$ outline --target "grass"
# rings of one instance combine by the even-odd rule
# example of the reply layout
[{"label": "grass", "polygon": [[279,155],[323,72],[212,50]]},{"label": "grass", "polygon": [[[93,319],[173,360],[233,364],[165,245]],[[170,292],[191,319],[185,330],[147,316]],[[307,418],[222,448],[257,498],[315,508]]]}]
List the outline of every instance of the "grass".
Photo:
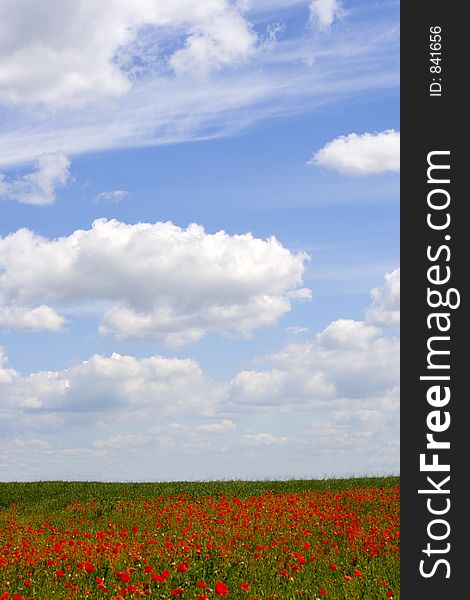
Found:
[{"label": "grass", "polygon": [[317,480],[176,482],[164,483],[121,483],[49,481],[0,483],[0,599],[41,600],[79,598],[154,599],[214,600],[218,598],[276,600],[331,598],[337,600],[399,598],[399,478],[392,476]]}]

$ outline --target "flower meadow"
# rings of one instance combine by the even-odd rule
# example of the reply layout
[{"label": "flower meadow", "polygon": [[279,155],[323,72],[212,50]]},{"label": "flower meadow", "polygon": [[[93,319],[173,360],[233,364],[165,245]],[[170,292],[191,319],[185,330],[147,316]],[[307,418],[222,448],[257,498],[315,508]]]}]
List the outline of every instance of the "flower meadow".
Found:
[{"label": "flower meadow", "polygon": [[382,599],[399,597],[399,481],[397,477],[334,480],[257,482],[194,482],[161,484],[48,482],[22,483],[0,483],[0,600],[98,599],[129,600],[155,599],[214,600],[221,598],[252,600]]}]

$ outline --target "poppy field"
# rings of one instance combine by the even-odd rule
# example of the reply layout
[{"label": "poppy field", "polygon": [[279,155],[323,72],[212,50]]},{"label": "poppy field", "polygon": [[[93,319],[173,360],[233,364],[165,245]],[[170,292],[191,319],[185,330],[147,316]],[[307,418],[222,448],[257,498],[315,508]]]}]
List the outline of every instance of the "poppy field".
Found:
[{"label": "poppy field", "polygon": [[398,477],[326,480],[153,483],[42,482],[24,483],[0,483],[0,600],[98,599],[127,600],[151,599],[212,600],[223,598],[238,600],[261,600],[374,599],[399,598],[399,513],[400,491]]}]

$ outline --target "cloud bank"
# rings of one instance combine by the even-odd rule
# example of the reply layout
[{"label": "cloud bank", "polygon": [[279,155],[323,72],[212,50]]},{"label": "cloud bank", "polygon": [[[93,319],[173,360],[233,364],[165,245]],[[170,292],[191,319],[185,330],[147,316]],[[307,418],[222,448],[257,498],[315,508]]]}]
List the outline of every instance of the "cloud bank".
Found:
[{"label": "cloud bank", "polygon": [[[227,381],[218,381],[208,376],[194,359],[157,356],[141,358],[114,353],[109,356],[95,354],[88,359],[58,371],[41,371],[24,376],[9,365],[5,353],[0,350],[0,428],[3,440],[0,446],[0,461],[7,474],[17,475],[18,461],[28,465],[21,471],[25,478],[50,472],[57,476],[88,479],[92,476],[122,479],[125,472],[132,473],[132,478],[151,479],[149,464],[158,470],[158,479],[213,477],[218,468],[227,477],[266,476],[281,477],[285,475],[321,476],[329,470],[338,474],[338,464],[345,474],[397,472],[399,461],[399,340],[369,322],[347,319],[334,320],[311,339],[301,343],[288,343],[278,353],[263,358],[264,369],[240,371]],[[387,274],[384,289],[388,289],[396,276],[394,272]],[[372,308],[377,304],[378,295],[374,292]],[[69,471],[61,473],[65,460]],[[96,466],[96,472],[90,472],[90,463]],[[68,434],[66,444],[62,441],[64,432]]]}]

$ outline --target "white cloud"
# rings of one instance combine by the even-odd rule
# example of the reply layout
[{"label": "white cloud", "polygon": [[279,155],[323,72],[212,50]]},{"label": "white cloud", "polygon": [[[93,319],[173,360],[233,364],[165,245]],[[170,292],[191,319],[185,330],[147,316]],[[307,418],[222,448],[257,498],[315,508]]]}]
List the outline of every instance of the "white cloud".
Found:
[{"label": "white cloud", "polygon": [[384,277],[385,281],[382,287],[375,288],[371,291],[372,305],[366,315],[366,320],[371,323],[381,326],[395,327],[399,327],[400,323],[400,269],[398,268],[388,273]]},{"label": "white cloud", "polygon": [[198,73],[207,74],[213,70],[236,64],[242,63],[255,53],[257,37],[238,10],[230,7],[224,2],[219,12],[212,15],[211,19],[203,21],[192,26],[186,40],[185,47],[176,51],[170,58],[170,64],[177,74],[193,74]]},{"label": "white cloud", "polygon": [[295,326],[291,326],[286,328],[286,332],[295,335],[299,335],[308,332],[308,328],[306,327]]},{"label": "white cloud", "polygon": [[329,29],[333,23],[335,19],[341,18],[344,14],[344,11],[339,0],[313,0],[310,4],[310,23],[321,30]]},{"label": "white cloud", "polygon": [[[367,23],[367,44],[363,35],[364,23],[352,24],[351,28],[319,39],[306,33],[298,36],[281,36],[275,44],[267,44],[260,38],[257,50],[244,63],[240,53],[234,56],[234,70],[214,65],[214,72],[208,77],[195,77],[202,69],[193,69],[193,75],[174,75],[166,58],[184,48],[193,24],[197,29],[196,17],[188,16],[192,24],[178,26],[171,20],[163,27],[147,26],[139,29],[134,42],[120,48],[111,69],[128,82],[129,91],[119,94],[109,83],[109,79],[99,77],[101,66],[93,62],[96,49],[83,48],[78,41],[80,68],[98,81],[90,85],[76,90],[73,77],[68,88],[62,91],[57,82],[63,78],[63,70],[48,70],[49,79],[39,76],[39,83],[25,76],[25,83],[34,87],[31,93],[18,89],[16,96],[35,101],[42,96],[44,102],[67,103],[53,112],[33,106],[14,105],[3,109],[4,124],[0,132],[0,168],[32,161],[36,155],[61,149],[68,156],[114,148],[140,147],[230,136],[260,120],[312,110],[334,101],[340,103],[347,97],[397,87],[399,83],[399,66],[396,59],[399,39],[399,27],[380,15]],[[96,11],[96,27],[104,26],[105,35],[114,35],[109,24],[114,23],[114,16],[104,18],[103,11],[117,11],[115,4],[90,2],[86,12]],[[225,5],[229,21],[235,6],[216,0],[212,6],[213,14]],[[23,47],[23,25],[19,22],[11,30],[19,29],[12,43]],[[211,14],[207,2],[195,4],[193,10],[207,8],[204,19],[210,24]],[[177,12],[179,4],[190,0],[164,3],[167,10]],[[71,4],[59,3],[57,20],[61,21],[60,14]],[[55,20],[49,17],[50,3],[44,13],[47,17],[47,28]],[[64,45],[73,38],[65,27]],[[81,107],[80,101],[104,100]],[[34,68],[42,74],[42,62],[38,68],[34,54]],[[62,68],[67,72],[71,64],[66,60]],[[14,2],[11,15],[18,10]],[[98,35],[95,44],[102,45]],[[76,23],[78,33],[82,26]],[[46,92],[53,96],[45,99]],[[89,29],[94,31],[95,21]]]},{"label": "white cloud", "polygon": [[94,448],[100,449],[113,448],[124,448],[145,446],[154,441],[155,437],[145,433],[143,434],[131,434],[112,436],[102,440],[95,440],[93,443]]},{"label": "white cloud", "polygon": [[346,136],[341,136],[326,144],[323,148],[316,152],[308,164],[327,167],[349,175],[362,176],[387,172],[398,172],[400,167],[400,133],[392,129],[377,133],[368,133],[360,134],[352,133]]},{"label": "white cloud", "polygon": [[137,358],[114,353],[108,357],[97,355],[61,371],[41,371],[24,376],[9,366],[4,352],[0,348],[0,428],[4,434],[0,447],[0,463],[8,477],[14,477],[20,464],[25,464],[21,471],[26,478],[48,475],[80,478],[101,477],[121,479],[126,472],[134,479],[184,479],[216,477],[311,476],[397,472],[399,465],[399,342],[376,326],[362,321],[341,319],[332,322],[307,343],[290,343],[277,354],[267,357],[268,368],[263,371],[241,371],[230,381],[216,381],[208,377],[195,360],[156,356]]},{"label": "white cloud", "polygon": [[208,379],[194,360],[186,359],[173,359],[156,356],[141,359],[114,353],[109,357],[94,355],[89,359],[62,371],[40,371],[26,377],[4,366],[0,370],[1,397],[2,401],[1,408],[12,411],[24,410],[31,411],[39,410],[41,414],[48,412],[64,418],[68,413],[97,414],[115,411],[133,415],[135,419],[159,419],[178,413],[210,416],[222,393],[221,385]]},{"label": "white cloud", "polygon": [[230,391],[227,400],[229,405],[245,411],[250,406],[254,408],[280,407],[289,410],[305,407],[322,407],[340,402],[345,402],[376,397],[388,398],[399,385],[399,339],[385,335],[380,326],[394,324],[398,318],[397,309],[399,302],[399,268],[385,275],[385,285],[381,288],[374,288],[371,293],[372,304],[367,313],[367,320],[338,319],[333,321],[311,340],[302,343],[296,342],[289,343],[282,351],[265,358],[272,368],[262,371],[241,371],[230,381]]},{"label": "white cloud", "polygon": [[54,203],[57,189],[65,186],[70,177],[70,160],[61,152],[43,154],[37,158],[36,167],[34,171],[21,177],[9,181],[5,179],[4,175],[0,174],[0,198],[2,197],[24,203],[38,205],[46,205]]},{"label": "white cloud", "polygon": [[331,323],[311,341],[303,343],[290,343],[283,351],[267,358],[274,368],[264,371],[242,371],[231,380],[229,404],[244,409],[248,406],[257,407],[282,407],[290,409],[297,407],[318,406],[343,398],[360,398],[380,394],[385,394],[397,384],[399,376],[399,343],[397,339],[384,336],[379,328],[367,324],[361,321],[342,319]]},{"label": "white cloud", "polygon": [[[88,0],[69,2],[50,0],[39,7],[31,0],[6,0],[0,4],[0,21],[3,25],[0,35],[0,100],[9,103],[42,103],[56,107],[83,105],[95,101],[109,101],[125,94],[131,89],[135,63],[161,64],[163,70],[167,59],[177,72],[189,68],[207,70],[236,64],[254,52],[256,37],[237,5],[227,0],[173,0],[169,2],[165,0],[119,0],[115,2],[95,2]],[[165,38],[170,35],[179,39],[179,48],[167,55]],[[142,30],[147,33],[148,43],[138,44],[136,40],[142,41]]]},{"label": "white cloud", "polygon": [[236,429],[236,424],[232,420],[228,419],[224,419],[220,422],[212,423],[206,423],[195,426],[197,430],[210,433],[217,433],[229,431],[232,431]]},{"label": "white cloud", "polygon": [[284,444],[288,441],[288,438],[283,436],[275,436],[267,432],[261,432],[254,434],[245,434],[244,439],[248,445],[259,446],[273,446],[277,445]]},{"label": "white cloud", "polygon": [[[176,346],[198,340],[210,331],[247,336],[256,328],[272,325],[292,307],[289,293],[300,286],[307,258],[303,253],[293,254],[273,237],[265,240],[254,238],[251,234],[229,235],[223,231],[207,234],[201,226],[193,224],[184,229],[167,222],[127,224],[114,220],[98,219],[89,230],[78,230],[69,236],[51,240],[36,235],[28,229],[23,229],[0,239],[1,292],[0,307],[14,306],[16,311],[26,310],[38,303],[62,307],[88,302],[106,303],[108,308],[102,318],[100,331],[120,339],[145,338]],[[46,313],[43,305],[42,314],[50,327],[52,312]],[[36,328],[39,324],[40,313],[36,313]]]},{"label": "white cloud", "polygon": [[121,201],[128,196],[129,192],[122,190],[114,190],[112,191],[102,192],[98,194],[95,198],[96,202],[97,201],[120,202]]},{"label": "white cloud", "polygon": [[21,307],[16,307],[0,306],[0,327],[10,329],[14,329],[26,331],[37,331],[41,330],[56,331],[60,331],[63,327],[65,323],[65,319],[49,306],[42,305],[32,309]]}]

